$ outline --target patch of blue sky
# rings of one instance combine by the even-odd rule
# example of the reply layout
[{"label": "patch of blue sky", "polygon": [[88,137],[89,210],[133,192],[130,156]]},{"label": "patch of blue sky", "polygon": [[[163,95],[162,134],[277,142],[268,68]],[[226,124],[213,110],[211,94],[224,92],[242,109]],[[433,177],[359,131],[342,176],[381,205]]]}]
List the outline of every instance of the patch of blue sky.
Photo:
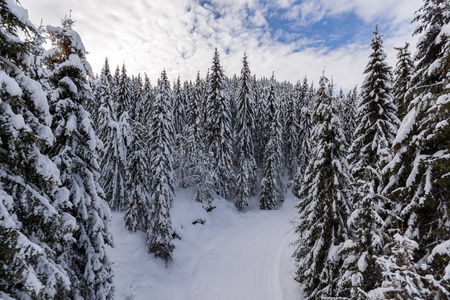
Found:
[{"label": "patch of blue sky", "polygon": [[370,24],[368,24],[363,20],[353,13],[350,12],[335,16],[326,16],[320,20],[315,22],[304,22],[294,19],[288,19],[284,18],[278,13],[276,14],[272,13],[266,18],[269,24],[270,29],[273,35],[279,42],[286,43],[294,43],[300,39],[303,43],[296,44],[299,51],[307,47],[320,47],[327,50],[333,50],[349,44],[359,43],[368,43],[373,35],[374,27]]}]

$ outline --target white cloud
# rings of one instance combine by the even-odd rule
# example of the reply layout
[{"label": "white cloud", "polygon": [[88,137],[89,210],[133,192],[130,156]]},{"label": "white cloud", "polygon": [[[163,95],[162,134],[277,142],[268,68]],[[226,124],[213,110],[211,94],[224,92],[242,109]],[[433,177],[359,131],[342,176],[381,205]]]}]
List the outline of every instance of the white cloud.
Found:
[{"label": "white cloud", "polygon": [[[333,76],[336,83],[348,89],[361,82],[363,77],[362,73],[370,53],[370,40],[364,40],[332,50],[314,48],[312,38],[283,31],[274,32],[269,30],[268,16],[271,12],[269,5],[255,0],[212,0],[210,5],[201,6],[197,0],[138,0],[132,1],[110,0],[80,0],[76,1],[64,0],[20,0],[24,7],[28,9],[31,20],[38,25],[42,17],[44,24],[58,25],[61,18],[72,9],[72,17],[77,20],[75,29],[80,33],[89,54],[88,59],[95,72],[99,72],[107,55],[112,68],[125,62],[130,75],[146,72],[154,84],[164,67],[173,80],[179,75],[184,79],[194,79],[198,70],[204,75],[211,64],[214,47],[217,47],[221,55],[221,62],[227,75],[239,74],[243,53],[247,52],[252,73],[261,76],[270,77],[273,70],[278,80],[289,80],[294,83],[306,75],[317,83],[324,67],[328,76]],[[395,52],[392,48],[408,41],[415,45],[411,38],[412,28],[409,24],[413,13],[420,5],[420,0],[382,0],[378,1],[360,0],[335,0],[305,1],[297,5],[291,0],[280,0],[269,4],[286,10],[285,18],[306,22],[314,22],[351,11],[372,26],[379,19],[389,23],[380,26],[382,34],[385,27],[389,29],[385,42],[390,64],[395,63]],[[289,43],[283,43],[276,39],[281,35]]]}]

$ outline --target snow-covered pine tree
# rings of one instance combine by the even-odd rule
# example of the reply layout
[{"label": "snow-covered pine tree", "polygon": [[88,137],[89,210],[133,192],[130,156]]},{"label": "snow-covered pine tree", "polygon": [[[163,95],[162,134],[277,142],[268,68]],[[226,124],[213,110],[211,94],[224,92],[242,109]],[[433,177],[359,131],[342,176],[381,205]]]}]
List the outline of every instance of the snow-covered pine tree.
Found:
[{"label": "snow-covered pine tree", "polygon": [[276,81],[273,74],[270,83],[267,102],[268,107],[267,114],[269,127],[268,140],[265,148],[264,157],[264,165],[263,178],[261,182],[260,203],[260,209],[273,210],[284,200],[284,192],[282,180],[282,153],[281,149],[282,137],[282,124],[281,126],[279,103],[277,91],[277,85]]},{"label": "snow-covered pine tree", "polygon": [[112,76],[110,70],[109,63],[107,58],[105,58],[105,62],[101,72],[99,80],[95,90],[95,96],[97,100],[98,104],[96,115],[96,128],[95,128],[97,136],[101,139],[104,144],[105,138],[108,134],[107,134],[109,126],[109,120],[116,118],[113,116],[114,110],[114,105],[113,105],[111,92]]},{"label": "snow-covered pine tree", "polygon": [[154,96],[152,87],[149,79],[147,75],[148,74],[144,74],[144,82],[143,86],[142,93],[139,104],[137,105],[136,112],[135,120],[141,124],[142,125],[147,126],[149,122],[151,114],[152,108],[152,104]]},{"label": "snow-covered pine tree", "polygon": [[201,125],[202,114],[201,103],[201,85],[200,77],[197,75],[197,80],[195,85],[191,83],[186,90],[188,102],[186,107],[187,115],[187,122],[186,137],[183,145],[185,156],[183,162],[183,168],[186,170],[185,185],[194,188],[196,192],[194,198],[197,201],[203,203],[205,209],[208,209],[215,193],[214,184],[216,181],[216,176],[213,164],[210,158],[205,151],[205,147],[203,135],[203,129]]},{"label": "snow-covered pine tree", "polygon": [[130,102],[131,107],[129,108],[131,119],[131,120],[135,120],[136,119],[136,115],[138,110],[142,110],[140,106],[142,102],[143,92],[143,84],[141,74],[140,76],[139,72],[137,76],[132,76],[130,84],[131,84],[131,104]]},{"label": "snow-covered pine tree", "polygon": [[293,180],[297,170],[298,162],[299,135],[299,119],[300,113],[298,110],[298,103],[301,98],[301,85],[297,82],[295,89],[286,91],[285,116],[284,136],[285,154],[285,164],[287,169],[287,173],[289,180]]},{"label": "snow-covered pine tree", "polygon": [[367,74],[362,85],[357,116],[357,126],[348,158],[351,162],[351,172],[354,179],[351,197],[353,211],[348,223],[351,235],[341,253],[348,258],[343,266],[340,287],[340,294],[357,298],[362,297],[361,292],[367,292],[381,285],[381,269],[376,263],[376,258],[381,255],[385,244],[386,234],[384,227],[384,221],[388,217],[384,211],[390,207],[388,199],[381,195],[382,186],[381,179],[381,170],[388,160],[389,153],[400,122],[396,116],[397,108],[393,102],[391,69],[387,63],[381,37],[376,27],[371,43],[372,51],[364,73]]},{"label": "snow-covered pine tree", "polygon": [[298,139],[299,143],[298,150],[298,164],[294,180],[293,189],[293,193],[298,197],[300,192],[303,179],[309,161],[312,148],[311,138],[310,136],[312,128],[312,113],[310,105],[310,100],[308,96],[308,85],[307,78],[305,77],[299,93],[298,107],[297,110],[299,112],[298,121]]},{"label": "snow-covered pine tree", "polygon": [[177,180],[182,187],[184,184],[186,175],[186,171],[183,167],[183,161],[185,156],[184,149],[183,145],[185,140],[186,122],[187,124],[186,117],[187,95],[185,90],[181,83],[179,75],[178,78],[174,85],[173,92],[173,101],[172,105],[173,109],[173,119],[175,133],[174,154],[174,168]]},{"label": "snow-covered pine tree", "polygon": [[134,103],[133,103],[135,99],[132,99],[133,93],[132,83],[130,79],[127,75],[127,72],[125,64],[123,64],[120,72],[120,76],[117,83],[115,99],[117,107],[117,111],[118,119],[121,119],[121,116],[126,113],[128,119],[134,119]]},{"label": "snow-covered pine tree", "polygon": [[151,203],[150,222],[147,235],[147,241],[149,245],[149,253],[153,253],[157,257],[162,259],[166,264],[172,261],[172,254],[174,247],[172,243],[172,224],[170,214],[173,199],[174,189],[173,159],[172,155],[174,140],[173,115],[171,104],[173,103],[173,97],[165,70],[164,70],[156,88],[156,95],[153,107],[150,129],[150,171]]},{"label": "snow-covered pine tree", "polygon": [[297,229],[299,236],[299,245],[295,253],[298,266],[296,280],[303,284],[306,299],[320,299],[335,296],[337,291],[337,280],[342,261],[338,253],[348,236],[346,221],[350,212],[350,208],[347,191],[349,185],[348,164],[345,157],[346,153],[346,145],[339,118],[327,86],[329,80],[323,75],[320,80],[317,95],[317,100],[314,112],[315,125],[311,133],[314,145],[310,161],[306,170],[300,194],[301,199],[297,206],[300,216],[299,225]]},{"label": "snow-covered pine tree", "polygon": [[98,182],[98,153],[102,145],[91,126],[90,114],[83,107],[93,96],[86,75],[92,76],[91,68],[86,59],[86,52],[80,37],[77,32],[72,29],[73,21],[69,16],[62,20],[62,27],[46,26],[54,47],[47,54],[47,65],[50,72],[49,80],[53,89],[50,95],[50,108],[53,115],[52,127],[56,140],[51,149],[52,158],[60,171],[62,184],[69,189],[70,194],[69,198],[71,205],[66,209],[75,219],[78,228],[74,235],[75,241],[67,248],[63,258],[68,268],[73,288],[71,297],[81,297],[85,299],[110,299],[113,295],[114,287],[112,281],[112,264],[105,251],[105,245],[112,245],[112,237],[109,232],[110,210],[104,199],[103,192]]},{"label": "snow-covered pine tree", "polygon": [[410,43],[405,43],[405,47],[395,47],[394,49],[398,51],[397,58],[397,62],[396,67],[394,71],[394,75],[395,75],[393,88],[394,102],[398,109],[397,115],[400,120],[402,120],[406,114],[409,104],[412,99],[412,94],[407,92],[408,90],[412,74],[414,70],[414,64],[412,59],[411,54],[408,49]]},{"label": "snow-covered pine tree", "polygon": [[252,84],[254,92],[254,100],[255,106],[254,110],[255,118],[255,123],[253,135],[254,139],[254,156],[258,168],[263,166],[264,147],[265,145],[263,136],[265,135],[264,127],[265,123],[264,119],[266,110],[265,108],[266,102],[265,104],[266,99],[264,97],[264,89],[261,82],[257,80],[254,74]]},{"label": "snow-covered pine tree", "polygon": [[[411,82],[410,91],[414,97],[409,106],[408,112],[402,122],[395,140],[393,149],[395,154],[393,160],[385,169],[389,182],[385,191],[392,200],[398,202],[392,213],[400,218],[397,227],[407,238],[418,243],[418,247],[414,251],[414,263],[418,266],[417,271],[428,282],[429,298],[448,298],[450,294],[450,220],[449,211],[450,187],[450,155],[449,151],[450,131],[450,43],[449,25],[450,21],[450,2],[441,0],[426,0],[414,19],[418,24],[415,34],[420,36],[415,57],[416,65]],[[415,274],[410,275],[415,278]],[[430,285],[431,280],[434,284]]]},{"label": "snow-covered pine tree", "polygon": [[127,195],[126,184],[127,172],[127,164],[128,148],[130,144],[131,132],[130,117],[128,111],[131,106],[131,99],[132,91],[129,78],[126,74],[126,68],[124,64],[121,72],[117,66],[111,85],[111,89],[113,105],[115,109],[114,113],[112,114],[113,118],[109,123],[110,129],[110,135],[105,141],[105,150],[102,161],[102,168],[101,185],[105,192],[106,198],[112,210],[122,211],[128,208],[126,203]]},{"label": "snow-covered pine tree", "polygon": [[[392,87],[392,78],[391,67],[387,64],[381,36],[376,27],[371,43],[373,51],[369,57],[369,61],[365,70],[366,77],[362,85],[361,90],[357,116],[357,126],[354,136],[354,140],[350,149],[348,158],[351,163],[353,176],[359,179],[364,178],[367,166],[372,167],[376,171],[375,180],[378,180],[383,161],[386,163],[390,148],[397,132],[398,126],[400,122],[396,116],[397,108],[393,102]],[[380,182],[376,182],[375,190],[376,192]]]},{"label": "snow-covered pine tree", "polygon": [[[105,193],[105,198],[115,210],[119,208],[113,205],[120,202],[121,196],[125,190],[126,178],[125,179],[126,169],[126,148],[124,138],[120,127],[117,121],[116,108],[117,103],[114,100],[115,87],[114,83],[114,79],[109,72],[109,67],[106,61],[100,77],[100,104],[98,122],[98,134],[103,143],[103,151],[101,152],[100,173],[100,183]],[[120,208],[125,209],[125,207]]]},{"label": "snow-covered pine tree", "polygon": [[[111,92],[112,88],[112,77],[109,66],[108,60],[106,57],[104,65],[102,69],[96,94],[99,104],[97,120],[97,125],[96,132],[98,136],[104,144],[104,149],[107,148],[107,143],[110,137],[110,132],[112,129],[111,122],[115,122],[116,118],[115,111],[115,106],[113,101]],[[103,155],[100,156],[103,158]]]},{"label": "snow-covered pine tree", "polygon": [[146,128],[136,120],[133,122],[131,142],[127,160],[128,164],[127,169],[128,176],[126,184],[127,184],[128,196],[126,213],[124,217],[125,221],[125,225],[127,229],[134,232],[138,230],[146,232],[150,223],[151,202],[150,199],[149,173],[148,150]]},{"label": "snow-covered pine tree", "polygon": [[181,83],[180,77],[178,76],[177,80],[174,86],[173,93],[173,97],[174,125],[175,134],[183,136],[186,122],[186,93]]},{"label": "snow-covered pine tree", "polygon": [[350,91],[349,91],[345,98],[345,101],[343,107],[342,120],[342,124],[347,143],[348,145],[352,145],[356,126],[357,105],[358,103],[358,91],[356,86]]},{"label": "snow-covered pine tree", "polygon": [[55,138],[50,128],[51,118],[45,93],[36,78],[37,72],[43,72],[42,65],[33,65],[41,60],[33,57],[33,53],[43,52],[33,47],[40,47],[39,43],[34,43],[33,38],[40,33],[28,19],[27,11],[12,0],[0,0],[0,7],[0,174],[0,298],[11,299],[52,299],[57,297],[68,298],[72,286],[65,263],[59,259],[68,244],[72,243],[72,233],[75,229],[73,218],[62,211],[69,206],[67,189],[59,187],[61,183],[57,167],[44,152],[45,148],[51,146]]},{"label": "snow-covered pine tree", "polygon": [[225,92],[225,76],[221,67],[218,52],[216,47],[213,59],[213,63],[211,67],[211,72],[208,83],[207,105],[206,134],[206,144],[208,152],[213,155],[212,159],[214,163],[215,171],[217,175],[216,190],[219,195],[226,198],[231,195],[232,189],[234,186],[234,178],[233,165],[232,132],[230,100]]},{"label": "snow-covered pine tree", "polygon": [[248,65],[246,53],[244,55],[243,62],[243,66],[241,70],[241,76],[239,79],[239,92],[236,100],[237,112],[235,125],[236,141],[237,142],[236,153],[239,158],[238,167],[239,172],[236,179],[237,181],[237,196],[236,207],[241,210],[248,206],[248,198],[255,189],[256,181],[256,162],[254,156],[254,149],[253,136],[255,120],[254,109],[254,93],[252,85],[252,79],[250,70]]},{"label": "snow-covered pine tree", "polygon": [[[343,123],[344,115],[344,111],[346,100],[346,96],[342,88],[343,87],[341,87],[337,96],[336,97],[337,105],[339,110],[338,111],[339,117],[341,121],[341,123]],[[342,125],[343,127],[343,124]]]}]

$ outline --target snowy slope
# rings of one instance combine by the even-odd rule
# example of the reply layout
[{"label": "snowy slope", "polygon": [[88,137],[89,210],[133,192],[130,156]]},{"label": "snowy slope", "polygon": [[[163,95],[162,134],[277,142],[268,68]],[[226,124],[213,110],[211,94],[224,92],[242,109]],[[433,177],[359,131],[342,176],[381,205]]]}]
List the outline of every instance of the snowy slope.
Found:
[{"label": "snowy slope", "polygon": [[[294,275],[293,247],[291,243],[295,240],[294,226],[291,221],[295,219],[295,208],[296,200],[287,199],[281,209],[274,211],[259,211],[254,200],[251,210],[244,213],[237,212],[232,204],[223,200],[216,200],[213,206],[218,206],[208,214],[199,204],[192,201],[192,194],[187,190],[181,190],[177,193],[172,211],[173,227],[182,240],[175,239],[174,263],[166,269],[162,262],[148,254],[143,234],[129,232],[124,228],[123,213],[113,213],[112,230],[115,242],[115,248],[107,249],[114,263],[116,291],[116,299],[192,300],[213,299],[248,299],[302,299],[299,284],[292,279]],[[204,224],[191,224],[196,220],[204,220]]]}]

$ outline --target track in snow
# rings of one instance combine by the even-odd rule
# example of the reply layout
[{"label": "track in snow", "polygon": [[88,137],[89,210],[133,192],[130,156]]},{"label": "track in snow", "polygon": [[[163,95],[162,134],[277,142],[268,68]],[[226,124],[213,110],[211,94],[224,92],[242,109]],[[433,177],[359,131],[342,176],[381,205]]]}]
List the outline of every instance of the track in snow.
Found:
[{"label": "track in snow", "polygon": [[186,299],[191,300],[241,300],[278,300],[287,299],[292,300],[301,299],[301,292],[298,286],[299,284],[292,279],[294,271],[293,259],[291,257],[293,250],[291,244],[295,239],[295,235],[291,221],[295,210],[293,201],[286,201],[283,207],[275,211],[261,212],[256,218],[232,228],[222,236],[211,242],[209,246],[199,258],[196,264],[186,291]]}]

